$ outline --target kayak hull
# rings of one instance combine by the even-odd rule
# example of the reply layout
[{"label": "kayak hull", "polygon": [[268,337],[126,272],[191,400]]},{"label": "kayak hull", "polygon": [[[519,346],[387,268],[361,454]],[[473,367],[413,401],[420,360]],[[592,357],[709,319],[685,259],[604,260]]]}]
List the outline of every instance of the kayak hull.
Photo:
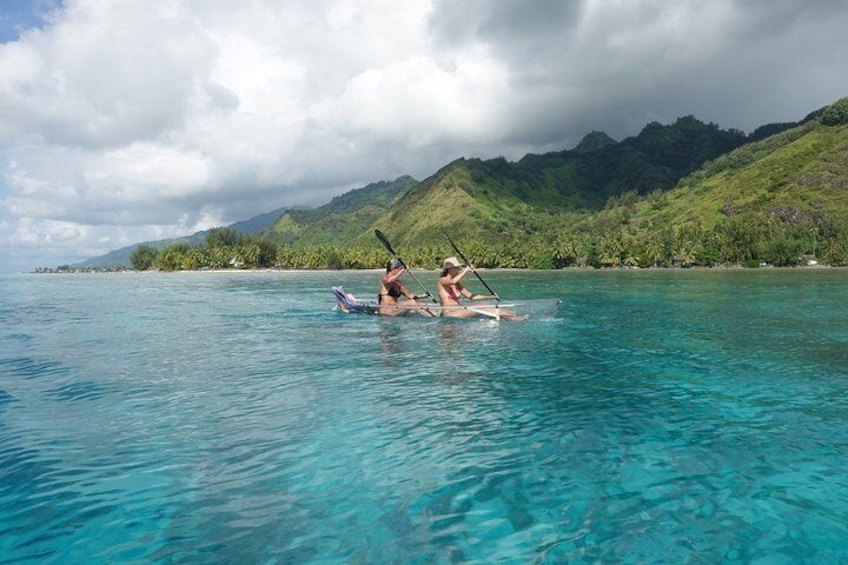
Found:
[{"label": "kayak hull", "polygon": [[562,301],[556,299],[520,301],[505,303],[487,300],[454,306],[444,306],[435,304],[410,301],[392,305],[381,305],[373,300],[358,300],[339,286],[332,288],[337,300],[335,307],[337,311],[347,314],[356,314],[374,316],[417,316],[445,318],[481,318],[498,320],[505,319],[527,319],[530,315],[534,318],[551,317],[562,307]]}]

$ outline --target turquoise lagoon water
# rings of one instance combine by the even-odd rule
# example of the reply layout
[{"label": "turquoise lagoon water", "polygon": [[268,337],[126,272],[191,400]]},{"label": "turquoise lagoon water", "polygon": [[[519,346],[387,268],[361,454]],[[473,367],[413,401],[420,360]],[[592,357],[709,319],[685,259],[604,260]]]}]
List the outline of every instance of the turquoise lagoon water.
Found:
[{"label": "turquoise lagoon water", "polygon": [[[340,284],[359,295],[373,295],[377,272],[26,275],[0,276],[0,562],[21,563],[848,563],[848,316],[848,270],[788,271],[493,272],[485,278],[505,298],[563,298],[564,306],[555,316],[523,322],[387,319],[333,313],[330,286]],[[418,273],[420,281],[435,279],[435,273]]]}]

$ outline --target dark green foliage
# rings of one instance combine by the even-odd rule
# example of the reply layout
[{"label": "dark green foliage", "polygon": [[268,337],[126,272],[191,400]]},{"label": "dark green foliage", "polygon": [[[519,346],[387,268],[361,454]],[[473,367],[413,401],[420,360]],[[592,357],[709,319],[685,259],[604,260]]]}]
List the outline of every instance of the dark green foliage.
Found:
[{"label": "dark green foliage", "polygon": [[844,124],[848,124],[848,96],[839,100],[825,109],[821,116],[821,124],[828,126],[834,126]]},{"label": "dark green foliage", "polygon": [[587,153],[608,147],[616,144],[616,141],[605,133],[597,131],[593,131],[586,135],[575,148],[574,151],[580,153]]},{"label": "dark green foliage", "polygon": [[775,123],[761,126],[755,129],[748,137],[748,141],[755,141],[766,138],[797,126],[797,123]]},{"label": "dark green foliage", "polygon": [[512,165],[501,159],[484,162],[479,166],[504,189],[531,205],[559,207],[565,209],[583,209],[596,210],[604,206],[609,197],[631,190],[646,194],[654,190],[671,188],[684,176],[694,171],[708,160],[740,146],[746,141],[744,135],[736,130],[722,130],[713,124],[705,124],[691,116],[677,119],[673,125],[665,126],[655,122],[645,127],[640,134],[617,143],[603,133],[596,132],[587,136],[576,149],[537,155],[528,155]]},{"label": "dark green foliage", "polygon": [[360,235],[367,228],[417,182],[413,177],[403,176],[391,182],[381,181],[359,189],[355,189],[333,199],[327,204],[316,209],[302,210],[291,210],[282,215],[265,236],[279,243],[308,245],[329,244],[339,241],[349,241]]},{"label": "dark green foliage", "polygon": [[149,270],[152,267],[153,261],[156,255],[156,249],[148,245],[140,245],[131,253],[130,260],[133,269],[141,271]]},{"label": "dark green foliage", "polygon": [[187,264],[192,247],[189,243],[180,241],[169,244],[157,252],[152,262],[152,267],[159,270],[166,271],[174,271],[178,270],[198,268],[203,265]]},{"label": "dark green foliage", "polygon": [[677,120],[672,126],[663,126],[655,122],[646,126],[634,141],[634,145],[643,153],[651,156],[651,160],[660,166],[686,174],[696,169],[708,160],[732,150],[746,142],[744,134],[737,130],[722,130],[715,124],[706,125],[692,116],[686,116]]},{"label": "dark green foliage", "polygon": [[214,228],[208,231],[205,242],[207,246],[211,248],[218,247],[235,247],[245,240],[247,236],[231,228]]}]

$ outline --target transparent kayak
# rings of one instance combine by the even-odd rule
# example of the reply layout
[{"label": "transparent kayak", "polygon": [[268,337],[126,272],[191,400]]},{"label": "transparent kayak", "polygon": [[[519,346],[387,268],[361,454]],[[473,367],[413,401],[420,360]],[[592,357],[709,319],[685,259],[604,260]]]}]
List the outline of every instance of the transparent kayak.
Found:
[{"label": "transparent kayak", "polygon": [[379,315],[386,316],[415,316],[449,318],[485,318],[497,320],[522,320],[530,318],[551,318],[562,308],[562,301],[558,299],[539,299],[509,302],[498,302],[494,300],[477,300],[456,306],[443,306],[429,302],[407,301],[394,305],[381,305],[375,300],[361,300],[348,293],[340,286],[336,286],[331,288],[336,298],[335,310],[347,314]]}]

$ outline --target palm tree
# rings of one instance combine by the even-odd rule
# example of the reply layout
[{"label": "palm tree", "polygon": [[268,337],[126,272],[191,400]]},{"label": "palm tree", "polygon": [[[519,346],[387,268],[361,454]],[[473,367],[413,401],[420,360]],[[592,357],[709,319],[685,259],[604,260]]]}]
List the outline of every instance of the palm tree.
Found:
[{"label": "palm tree", "polygon": [[616,267],[621,265],[623,246],[619,236],[610,236],[605,238],[601,242],[601,250],[599,258],[602,265],[612,267]]},{"label": "palm tree", "polygon": [[662,245],[658,238],[655,236],[651,236],[645,244],[643,252],[645,256],[653,267],[657,267],[664,260],[664,253]]},{"label": "palm tree", "polygon": [[133,269],[141,271],[150,269],[157,254],[157,250],[151,246],[147,245],[140,245],[131,253],[130,260]]},{"label": "palm tree", "polygon": [[570,235],[565,237],[559,236],[554,244],[553,254],[552,254],[556,267],[561,268],[574,263],[578,255],[578,245],[576,239]]}]

